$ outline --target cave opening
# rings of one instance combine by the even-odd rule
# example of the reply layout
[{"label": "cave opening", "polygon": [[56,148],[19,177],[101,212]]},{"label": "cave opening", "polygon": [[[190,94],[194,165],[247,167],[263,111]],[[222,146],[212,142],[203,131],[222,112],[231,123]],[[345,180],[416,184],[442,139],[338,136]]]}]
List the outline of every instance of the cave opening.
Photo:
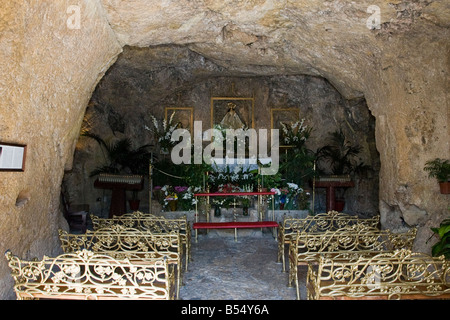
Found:
[{"label": "cave opening", "polygon": [[[315,213],[333,209],[329,207],[326,188],[316,187],[315,181],[330,175],[351,175],[352,188],[336,188],[335,198],[345,201],[345,205],[338,210],[364,216],[378,215],[378,174],[380,167],[380,160],[375,141],[375,118],[371,113],[364,98],[345,99],[326,78],[301,74],[283,74],[259,67],[251,73],[247,70],[242,73],[225,68],[184,46],[167,45],[144,48],[125,47],[124,51],[98,84],[87,107],[75,153],[71,170],[66,172],[63,181],[72,203],[89,203],[92,215],[107,216],[111,200],[111,191],[94,187],[95,181],[99,177],[92,172],[108,163],[108,156],[100,144],[85,133],[92,134],[111,144],[128,139],[132,150],[148,145],[153,158],[152,182],[148,178],[148,167],[144,169],[144,187],[137,192],[127,191],[126,196],[128,200],[138,198],[140,202],[139,210],[155,212],[169,210],[163,200],[153,199],[149,191],[164,185],[189,185],[189,181],[177,181],[159,173],[160,169],[172,175],[185,177],[187,167],[174,165],[167,154],[162,154],[156,136],[150,129],[155,121],[169,121],[171,116],[175,115],[176,121],[191,129],[194,121],[200,121],[205,129],[216,125],[226,112],[225,103],[230,99],[237,104],[237,113],[248,128],[261,129],[279,129],[281,139],[279,152],[282,164],[280,170],[282,183],[269,184],[268,178],[264,187],[281,187],[287,183],[297,183],[307,194],[307,206],[302,208]],[[291,159],[292,155],[284,140],[283,129],[301,125],[310,131],[303,147],[311,157]],[[340,150],[341,162],[345,168],[336,168],[336,160],[319,157],[319,153],[324,147],[336,142],[332,136],[339,133],[345,141]],[[133,174],[133,170],[121,167],[121,174]],[[132,211],[131,204],[126,204],[126,211]]]}]

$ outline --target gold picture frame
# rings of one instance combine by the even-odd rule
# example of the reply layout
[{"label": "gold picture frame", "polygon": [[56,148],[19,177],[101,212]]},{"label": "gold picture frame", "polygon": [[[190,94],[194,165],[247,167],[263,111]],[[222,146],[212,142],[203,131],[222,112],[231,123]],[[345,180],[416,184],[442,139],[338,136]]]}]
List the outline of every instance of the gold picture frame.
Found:
[{"label": "gold picture frame", "polygon": [[165,107],[165,119],[167,122],[174,111],[175,113],[173,119],[173,123],[179,123],[181,124],[181,128],[188,130],[191,134],[192,136],[193,132],[193,120],[194,108],[192,107]]},{"label": "gold picture frame", "polygon": [[281,124],[282,122],[291,125],[296,122],[300,120],[300,109],[298,108],[272,108],[271,111],[271,129],[282,129]]},{"label": "gold picture frame", "polygon": [[245,124],[247,128],[254,128],[255,123],[254,118],[254,97],[211,97],[211,128],[214,128],[214,125],[221,123],[228,111],[230,107],[229,106],[230,103],[235,106],[235,111],[239,117],[241,121]]},{"label": "gold picture frame", "polygon": [[[283,133],[281,123],[284,123],[288,125],[293,125],[295,122],[300,121],[300,108],[289,108],[277,107],[275,108],[271,108],[271,129],[279,129],[279,133],[280,141],[283,141]],[[282,144],[280,144],[280,147],[286,147]]]}]

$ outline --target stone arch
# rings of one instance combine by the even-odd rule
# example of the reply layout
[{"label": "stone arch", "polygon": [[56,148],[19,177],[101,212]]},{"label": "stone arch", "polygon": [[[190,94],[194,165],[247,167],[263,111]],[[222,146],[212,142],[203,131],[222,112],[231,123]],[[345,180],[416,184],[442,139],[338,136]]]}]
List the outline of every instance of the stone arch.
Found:
[{"label": "stone arch", "polygon": [[[373,1],[344,4],[340,2],[312,0],[308,2],[288,5],[281,2],[259,1],[257,8],[252,1],[230,7],[227,1],[208,1],[199,6],[190,6],[188,1],[180,1],[172,6],[149,6],[147,0],[134,1],[134,7],[116,6],[116,2],[105,0],[78,1],[80,9],[80,25],[76,23],[77,11],[69,11],[67,1],[36,2],[8,1],[2,4],[2,20],[0,24],[0,59],[5,62],[0,73],[0,89],[2,93],[0,104],[0,137],[2,141],[28,144],[27,170],[22,173],[0,172],[0,229],[0,248],[4,253],[8,249],[25,258],[55,254],[59,251],[57,229],[64,224],[58,208],[59,189],[64,169],[68,169],[87,103],[97,83],[121,52],[124,45],[145,46],[169,43],[189,45],[191,49],[218,62],[226,69],[271,74],[276,70],[285,74],[302,73],[321,76],[327,79],[346,97],[364,96],[372,113],[376,118],[376,139],[381,158],[380,185],[380,206],[384,227],[400,227],[389,219],[389,213],[396,211],[407,224],[420,226],[416,249],[428,251],[425,241],[431,233],[428,227],[435,226],[448,212],[448,196],[439,194],[435,181],[428,179],[422,168],[426,160],[436,157],[449,158],[450,115],[448,110],[449,36],[448,8],[440,1],[402,1],[391,5],[380,1],[381,14],[380,29],[369,30],[365,24],[369,15],[366,10]],[[0,298],[12,298],[12,282],[5,260],[0,262]],[[27,203],[16,207],[17,194],[27,189]]]}]

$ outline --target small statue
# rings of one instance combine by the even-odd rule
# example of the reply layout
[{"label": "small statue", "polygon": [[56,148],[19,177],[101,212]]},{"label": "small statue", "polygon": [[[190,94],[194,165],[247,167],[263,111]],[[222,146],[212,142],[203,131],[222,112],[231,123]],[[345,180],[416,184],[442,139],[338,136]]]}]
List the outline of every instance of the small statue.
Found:
[{"label": "small statue", "polygon": [[236,104],[232,103],[234,102],[229,102],[228,105],[229,108],[226,114],[220,123],[223,128],[228,129],[232,129],[236,130],[237,129],[243,128],[246,126],[245,125],[241,120],[235,109],[236,109]]}]

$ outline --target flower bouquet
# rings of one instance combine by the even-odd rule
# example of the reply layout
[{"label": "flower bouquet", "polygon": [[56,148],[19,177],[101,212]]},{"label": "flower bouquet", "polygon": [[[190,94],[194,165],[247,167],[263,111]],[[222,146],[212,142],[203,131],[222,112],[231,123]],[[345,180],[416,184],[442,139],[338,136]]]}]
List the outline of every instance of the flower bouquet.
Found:
[{"label": "flower bouquet", "polygon": [[160,125],[158,121],[153,115],[151,116],[152,120],[153,128],[149,128],[148,126],[144,126],[145,129],[151,131],[155,136],[162,152],[166,153],[170,152],[172,148],[176,142],[172,141],[171,139],[173,131],[176,129],[178,124],[173,124],[173,118],[176,112],[173,112],[170,117],[168,121],[165,118]]}]

